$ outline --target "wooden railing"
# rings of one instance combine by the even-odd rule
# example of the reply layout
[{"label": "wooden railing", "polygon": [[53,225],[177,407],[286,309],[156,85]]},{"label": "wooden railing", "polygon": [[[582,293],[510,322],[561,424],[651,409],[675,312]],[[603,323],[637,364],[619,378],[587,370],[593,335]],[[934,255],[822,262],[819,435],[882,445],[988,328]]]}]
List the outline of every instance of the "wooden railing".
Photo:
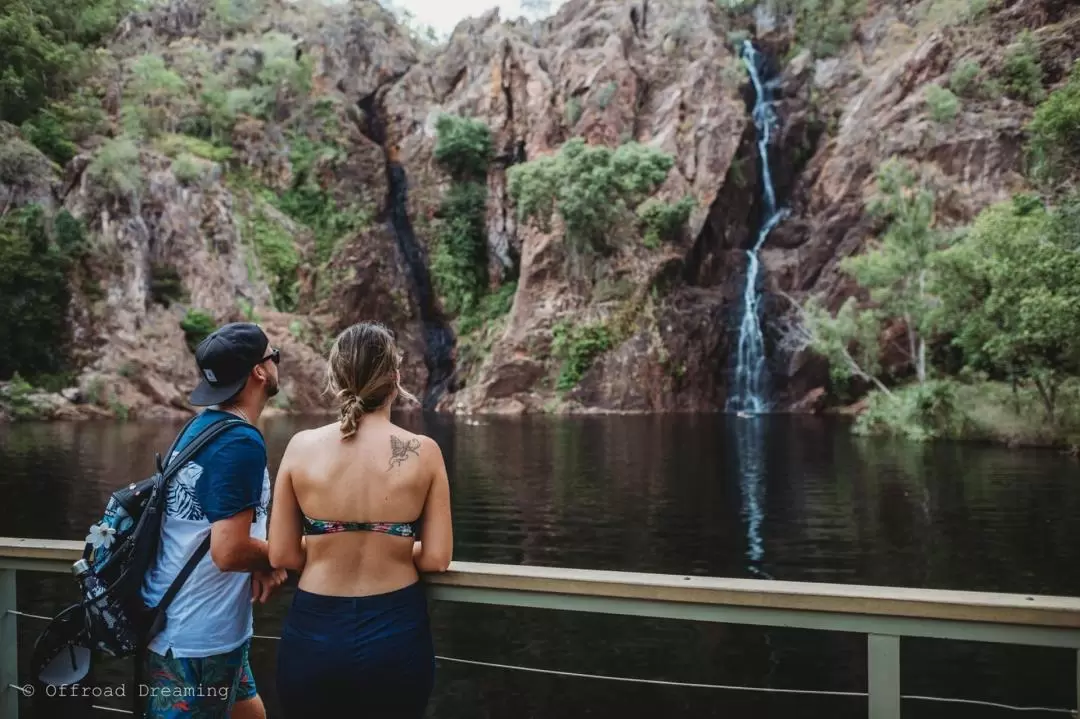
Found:
[{"label": "wooden railing", "polygon": [[[764,626],[861,633],[868,637],[868,716],[872,719],[897,719],[901,716],[900,665],[900,637],[917,637],[1078,649],[1077,689],[1080,702],[1080,598],[667,575],[455,562],[448,572],[425,577],[434,600]],[[0,717],[16,719],[18,707],[17,649],[15,635],[16,571],[69,572],[72,563],[81,556],[82,542],[0,538]]]}]

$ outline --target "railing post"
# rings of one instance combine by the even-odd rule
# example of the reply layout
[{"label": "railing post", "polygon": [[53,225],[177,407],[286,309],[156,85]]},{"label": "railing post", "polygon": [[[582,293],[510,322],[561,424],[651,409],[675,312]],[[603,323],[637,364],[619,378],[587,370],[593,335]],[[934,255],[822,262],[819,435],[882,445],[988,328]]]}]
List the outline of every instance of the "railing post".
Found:
[{"label": "railing post", "polygon": [[872,635],[868,636],[868,677],[869,719],[900,719],[900,653],[899,636]]},{"label": "railing post", "polygon": [[16,608],[16,569],[0,569],[0,717],[7,719],[17,719],[18,715],[20,692],[11,686],[18,685],[17,617],[13,612]]}]

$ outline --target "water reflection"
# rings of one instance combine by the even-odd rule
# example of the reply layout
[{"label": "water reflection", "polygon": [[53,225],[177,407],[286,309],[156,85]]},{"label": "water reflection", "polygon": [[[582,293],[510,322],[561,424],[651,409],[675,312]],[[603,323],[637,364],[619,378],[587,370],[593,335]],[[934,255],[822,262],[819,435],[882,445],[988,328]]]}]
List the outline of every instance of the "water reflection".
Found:
[{"label": "water reflection", "polygon": [[765,520],[764,506],[766,449],[765,444],[765,418],[759,414],[748,418],[737,417],[729,419],[729,426],[734,436],[734,446],[736,458],[737,474],[742,495],[742,515],[746,524],[747,544],[746,555],[749,560],[748,571],[756,576],[772,579],[771,575],[761,569],[765,553],[762,535],[762,525]]}]

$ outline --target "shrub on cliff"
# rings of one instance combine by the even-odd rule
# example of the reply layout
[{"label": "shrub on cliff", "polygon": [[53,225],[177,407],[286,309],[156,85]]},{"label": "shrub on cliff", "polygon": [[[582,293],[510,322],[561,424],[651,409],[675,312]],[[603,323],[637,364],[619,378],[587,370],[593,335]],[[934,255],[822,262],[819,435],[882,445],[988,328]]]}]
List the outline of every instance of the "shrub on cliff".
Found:
[{"label": "shrub on cliff", "polygon": [[18,370],[29,376],[58,372],[63,369],[67,336],[67,309],[70,298],[68,277],[73,261],[83,249],[81,226],[65,212],[59,222],[51,221],[40,206],[29,206],[0,217],[0,348],[0,379],[6,379]]},{"label": "shrub on cliff", "polygon": [[129,134],[153,136],[165,132],[175,132],[185,112],[193,110],[193,102],[190,98],[188,86],[184,79],[167,67],[163,58],[157,55],[149,54],[137,58],[130,67],[131,78],[126,87],[127,101],[123,108],[125,128]]},{"label": "shrub on cliff", "polygon": [[480,121],[454,115],[444,114],[436,122],[437,141],[434,153],[435,160],[455,178],[467,178],[474,179],[485,175],[492,158],[493,152],[491,132],[488,126]]},{"label": "shrub on cliff", "polygon": [[562,391],[567,391],[575,387],[592,364],[596,357],[610,349],[613,344],[612,334],[606,325],[599,323],[583,325],[560,321],[553,328],[552,354],[561,364],[555,389]]},{"label": "shrub on cliff", "polygon": [[462,324],[471,324],[465,316],[471,316],[488,289],[487,262],[486,206],[487,194],[485,177],[493,152],[491,130],[481,121],[450,115],[442,115],[437,122],[437,141],[434,155],[437,162],[452,177],[452,183],[444,197],[438,212],[439,221],[432,263],[432,273],[436,289],[446,308],[451,314],[462,315]]},{"label": "shrub on cliff", "polygon": [[436,286],[447,310],[453,315],[469,311],[486,292],[487,286],[486,223],[486,187],[478,183],[455,183],[448,191],[440,209],[440,219],[432,265],[432,271]]},{"label": "shrub on cliff", "polygon": [[634,142],[627,143],[615,148],[588,145],[579,137],[564,144],[557,154],[545,156],[510,168],[508,172],[508,192],[517,205],[521,221],[535,221],[544,231],[550,231],[552,215],[557,212],[565,224],[567,240],[575,250],[601,249],[606,246],[605,237],[663,183],[674,162],[673,157],[656,149]]},{"label": "shrub on cliff", "polygon": [[1068,82],[1049,96],[1037,109],[1028,129],[1030,133],[1030,147],[1034,157],[1036,176],[1052,180],[1080,171],[1080,60],[1074,66]]},{"label": "shrub on cliff", "polygon": [[86,169],[86,173],[96,192],[105,197],[128,200],[137,199],[142,190],[144,180],[140,164],[140,154],[137,146],[129,137],[121,136],[104,144]]},{"label": "shrub on cliff", "polygon": [[1005,88],[1010,97],[1032,105],[1040,101],[1044,96],[1043,80],[1044,74],[1038,55],[1038,49],[1033,35],[1028,31],[1024,31],[1006,54],[1002,68]]},{"label": "shrub on cliff", "polygon": [[927,88],[926,97],[927,104],[930,110],[931,117],[935,122],[945,124],[953,122],[956,118],[960,110],[961,104],[955,94],[949,90],[938,85],[931,85]]},{"label": "shrub on cliff", "polygon": [[644,240],[647,247],[657,248],[662,240],[669,240],[675,237],[686,224],[695,205],[695,200],[688,196],[674,203],[669,203],[653,198],[648,199],[638,207],[636,213],[645,228]]},{"label": "shrub on cliff", "polygon": [[186,313],[180,324],[185,336],[186,342],[193,353],[198,345],[218,327],[213,316],[205,311],[191,307]]}]

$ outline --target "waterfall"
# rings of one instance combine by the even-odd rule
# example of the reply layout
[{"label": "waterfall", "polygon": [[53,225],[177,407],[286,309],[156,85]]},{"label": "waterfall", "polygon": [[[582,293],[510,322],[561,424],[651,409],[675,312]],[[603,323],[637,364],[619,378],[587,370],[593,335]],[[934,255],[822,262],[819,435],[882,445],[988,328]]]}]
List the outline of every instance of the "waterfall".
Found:
[{"label": "waterfall", "polygon": [[424,409],[433,409],[446,390],[454,370],[453,350],[455,341],[453,333],[439,309],[422,247],[415,235],[407,211],[408,182],[405,170],[400,164],[390,161],[388,165],[390,223],[406,262],[417,296],[419,312],[424,328],[425,340],[425,361],[428,371],[428,383],[421,401]]},{"label": "waterfall", "polygon": [[764,341],[760,313],[760,295],[758,287],[760,264],[758,254],[769,234],[786,216],[787,210],[778,208],[772,179],[768,152],[772,133],[776,127],[777,119],[774,108],[776,80],[764,80],[762,76],[766,71],[763,58],[748,39],[742,46],[742,59],[747,68],[755,90],[755,102],[752,115],[757,132],[758,148],[762,173],[762,191],[764,203],[763,221],[753,246],[748,252],[748,264],[742,300],[742,316],[740,321],[735,366],[734,388],[727,402],[727,410],[757,414],[768,411],[768,381]]}]

